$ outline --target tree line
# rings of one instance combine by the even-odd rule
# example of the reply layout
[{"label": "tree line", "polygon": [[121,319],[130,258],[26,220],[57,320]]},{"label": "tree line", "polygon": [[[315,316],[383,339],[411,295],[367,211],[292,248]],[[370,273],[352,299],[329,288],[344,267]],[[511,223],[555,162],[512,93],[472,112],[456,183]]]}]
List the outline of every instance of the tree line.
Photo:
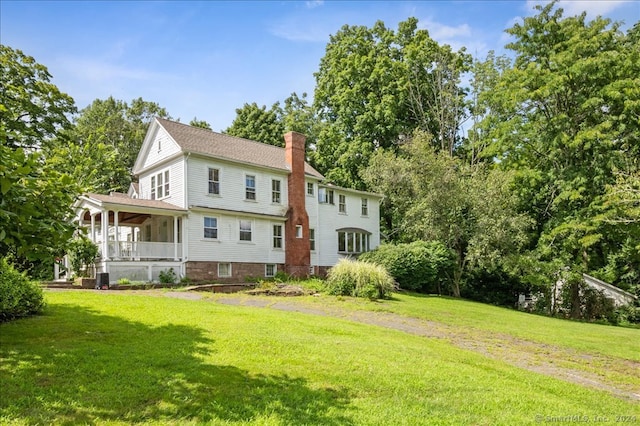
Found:
[{"label": "tree line", "polygon": [[[587,272],[625,289],[636,291],[640,278],[640,23],[623,32],[619,24],[600,17],[587,21],[586,14],[567,16],[552,2],[506,30],[512,41],[506,46],[511,56],[486,55],[483,59],[438,43],[411,17],[392,30],[379,21],[373,27],[344,25],[329,41],[316,73],[313,99],[295,93],[268,108],[249,102],[236,110],[236,117],[225,133],[281,146],[283,133],[292,130],[307,134],[308,161],[335,184],[384,194],[381,229],[387,242],[438,241],[450,251],[456,266],[448,281],[450,294],[472,297],[481,288],[515,293],[547,288],[563,274]],[[171,117],[163,107],[140,98],[127,102],[111,98],[98,100],[78,112],[72,99],[52,85],[47,69],[20,51],[2,45],[0,109],[2,142],[0,177],[0,250],[37,276],[37,267],[60,255],[73,230],[68,222],[72,201],[80,192],[126,191],[131,181],[131,169],[152,116]],[[211,129],[207,122],[194,118],[190,124]]]}]

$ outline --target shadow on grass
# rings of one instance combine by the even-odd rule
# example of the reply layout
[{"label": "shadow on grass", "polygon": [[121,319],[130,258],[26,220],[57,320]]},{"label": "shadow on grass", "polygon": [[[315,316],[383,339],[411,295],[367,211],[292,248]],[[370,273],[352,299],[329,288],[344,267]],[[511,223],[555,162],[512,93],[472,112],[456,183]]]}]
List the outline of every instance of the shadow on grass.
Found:
[{"label": "shadow on grass", "polygon": [[[274,421],[284,424],[315,424],[340,425],[353,423],[344,414],[350,401],[344,390],[310,388],[304,379],[278,375],[254,375],[233,366],[204,363],[202,354],[215,361],[210,353],[212,341],[206,337],[202,328],[180,325],[152,326],[98,313],[72,305],[55,305],[37,325],[42,331],[31,329],[24,334],[24,328],[6,329],[0,349],[0,423],[16,421],[29,424],[94,424],[108,421],[141,422],[248,422],[258,419]],[[26,322],[18,327],[31,327]]]}]

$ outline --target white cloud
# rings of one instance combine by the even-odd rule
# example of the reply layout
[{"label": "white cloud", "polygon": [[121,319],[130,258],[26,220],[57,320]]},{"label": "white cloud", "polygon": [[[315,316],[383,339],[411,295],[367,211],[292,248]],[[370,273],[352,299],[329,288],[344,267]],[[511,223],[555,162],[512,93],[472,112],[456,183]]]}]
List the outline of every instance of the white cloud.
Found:
[{"label": "white cloud", "polygon": [[471,36],[471,28],[467,23],[456,26],[450,26],[429,20],[425,20],[424,22],[420,23],[420,27],[428,30],[431,37],[435,40],[443,42],[460,38],[465,38]]},{"label": "white cloud", "polygon": [[305,5],[306,3],[307,8],[312,9],[316,7],[322,6],[324,4],[324,0],[308,0],[310,1],[306,1]]},{"label": "white cloud", "polygon": [[[594,18],[599,15],[604,15],[630,2],[627,0],[560,0],[556,6],[564,9],[564,15],[569,16],[578,15],[585,11],[590,18]],[[534,5],[543,4],[548,4],[550,1],[534,0],[527,0],[526,4],[527,12],[532,13]]]}]

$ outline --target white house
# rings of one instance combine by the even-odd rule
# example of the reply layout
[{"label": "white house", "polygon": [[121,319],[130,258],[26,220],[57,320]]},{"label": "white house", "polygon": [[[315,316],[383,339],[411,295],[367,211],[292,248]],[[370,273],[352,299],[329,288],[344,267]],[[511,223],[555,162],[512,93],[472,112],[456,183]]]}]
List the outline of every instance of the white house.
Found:
[{"label": "white house", "polygon": [[285,148],[230,136],[164,119],[157,118],[151,124],[132,171],[139,181],[131,186],[128,194],[114,193],[109,195],[85,194],[76,203],[77,219],[101,250],[96,272],[108,272],[112,282],[124,277],[134,280],[158,280],[159,272],[172,268],[180,275],[197,281],[240,282],[247,277],[270,277],[280,270],[295,276],[322,275],[342,257],[355,256],[380,244],[379,219],[380,195],[326,184],[322,175],[305,162],[305,136],[294,132],[285,134]]}]

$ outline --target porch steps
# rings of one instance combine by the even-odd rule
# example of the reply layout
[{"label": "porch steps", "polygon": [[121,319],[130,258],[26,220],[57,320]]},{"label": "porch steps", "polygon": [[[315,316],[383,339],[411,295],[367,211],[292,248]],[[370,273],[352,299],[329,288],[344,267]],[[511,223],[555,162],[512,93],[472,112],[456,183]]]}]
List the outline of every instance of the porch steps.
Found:
[{"label": "porch steps", "polygon": [[75,288],[79,289],[82,287],[78,285],[75,285],[73,281],[42,281],[41,283],[40,281],[40,286],[44,288],[56,288],[71,289],[75,289]]}]

